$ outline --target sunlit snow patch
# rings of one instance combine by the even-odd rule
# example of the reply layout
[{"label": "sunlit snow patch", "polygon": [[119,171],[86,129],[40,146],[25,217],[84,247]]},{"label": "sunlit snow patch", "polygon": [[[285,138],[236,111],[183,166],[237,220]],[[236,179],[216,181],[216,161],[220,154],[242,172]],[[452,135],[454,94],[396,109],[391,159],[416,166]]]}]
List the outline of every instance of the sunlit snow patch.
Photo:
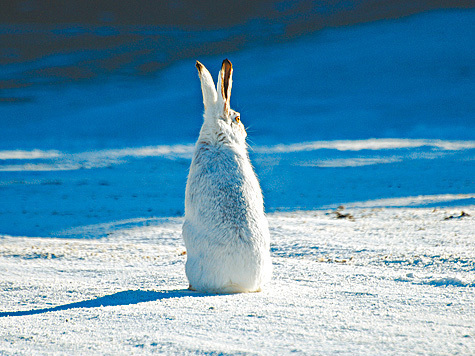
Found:
[{"label": "sunlit snow patch", "polygon": [[452,141],[440,140],[418,139],[368,139],[366,140],[347,140],[325,141],[319,141],[299,143],[285,145],[281,144],[273,146],[266,146],[255,148],[255,152],[268,153],[285,153],[317,150],[324,149],[331,149],[341,151],[381,150],[395,149],[412,148],[426,147],[445,150],[458,150],[471,149],[475,148],[475,141]]},{"label": "sunlit snow patch", "polygon": [[[14,161],[9,164],[0,165],[0,171],[64,171],[82,169],[100,168],[123,163],[128,158],[161,157],[171,159],[180,158],[191,159],[193,144],[179,145],[166,145],[116,149],[112,149],[74,153],[67,153],[54,150],[45,151],[39,150],[12,150],[0,151],[0,161]],[[261,146],[253,147],[253,151],[258,154],[283,154],[297,152],[305,152],[325,149],[341,151],[354,151],[369,150],[373,151],[428,147],[435,150],[450,151],[457,151],[475,148],[475,141],[460,141],[396,139],[370,139],[366,140],[320,141],[290,144],[288,145],[280,144],[272,146]],[[381,157],[325,160],[303,162],[297,165],[324,167],[355,167],[378,164],[400,162],[405,157],[399,156],[380,158]],[[427,156],[415,158],[436,158],[440,155],[431,156]],[[34,159],[35,163],[26,161]],[[39,159],[42,163],[36,163]]]},{"label": "sunlit snow patch", "polygon": [[[191,158],[193,145],[164,145],[162,146],[153,146],[133,148],[113,149],[86,152],[72,153],[68,153],[56,151],[43,151],[39,150],[25,151],[21,150],[11,151],[0,151],[0,160],[20,161],[21,163],[0,165],[0,171],[64,171],[82,169],[100,168],[123,163],[126,158],[162,157],[171,159],[178,158]],[[23,163],[26,160],[45,160],[41,163]]]},{"label": "sunlit snow patch", "polygon": [[25,150],[10,150],[0,151],[0,160],[22,160],[43,159],[48,159],[60,157],[61,153],[55,150],[45,151],[36,149],[36,150],[27,151]]},{"label": "sunlit snow patch", "polygon": [[297,165],[309,167],[331,168],[344,167],[359,167],[378,164],[385,164],[398,162],[402,161],[402,157],[396,157],[382,158],[376,157],[374,158],[354,158],[344,159],[322,160],[305,162],[301,162],[297,163]]},{"label": "sunlit snow patch", "polygon": [[[349,202],[342,205],[348,208],[366,208],[389,207],[410,207],[421,206],[438,203],[460,201],[462,200],[475,199],[475,193],[471,194],[452,194],[430,195],[413,196],[382,199],[356,202]],[[333,208],[337,206],[332,205],[330,206],[326,206],[323,208]]]}]

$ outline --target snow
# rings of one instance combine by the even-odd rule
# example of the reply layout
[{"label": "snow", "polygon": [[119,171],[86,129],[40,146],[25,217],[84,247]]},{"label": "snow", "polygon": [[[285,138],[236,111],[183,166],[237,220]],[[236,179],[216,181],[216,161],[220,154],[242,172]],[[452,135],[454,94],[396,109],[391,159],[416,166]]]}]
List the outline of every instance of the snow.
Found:
[{"label": "snow", "polygon": [[429,147],[434,149],[451,150],[471,149],[475,148],[475,141],[457,141],[439,140],[417,139],[367,139],[365,140],[341,140],[325,141],[307,142],[287,145],[281,144],[271,147],[264,147],[256,150],[270,153],[279,152],[294,152],[309,151],[321,149],[334,149],[340,151],[382,150],[391,149]]},{"label": "snow", "polygon": [[[241,115],[248,132],[251,159],[261,183],[271,230],[274,278],[262,293],[226,295],[199,294],[186,290],[184,245],[181,236],[185,184],[193,148],[201,123],[201,95],[193,59],[180,61],[149,78],[110,76],[100,80],[43,85],[49,78],[33,78],[31,86],[6,89],[1,95],[19,99],[0,104],[0,355],[56,354],[325,354],[388,354],[473,355],[475,348],[475,133],[473,27],[474,10],[433,12],[396,20],[320,31],[285,43],[270,43],[199,60],[216,73],[223,58],[229,57],[235,66],[232,105]],[[89,54],[74,52],[69,55],[51,53],[41,64],[27,61],[0,67],[0,78],[22,78],[39,66],[59,66]]]},{"label": "snow", "polygon": [[[232,107],[239,112],[252,142],[258,145],[274,145],[329,140],[358,140],[371,138],[473,140],[475,129],[473,93],[475,89],[475,60],[472,48],[475,41],[474,10],[432,12],[396,20],[371,23],[343,28],[331,28],[280,44],[265,44],[215,56],[192,58],[180,61],[147,78],[113,75],[95,80],[71,82],[59,85],[42,85],[42,80],[55,82],[54,72],[59,78],[64,60],[67,67],[75,67],[59,54],[51,53],[52,59],[59,57],[39,72],[52,74],[53,78],[35,76],[38,63],[25,61],[0,67],[0,80],[17,80],[18,87],[5,90],[0,94],[17,100],[0,105],[0,116],[3,124],[0,133],[0,150],[57,150],[69,152],[104,149],[193,143],[201,126],[202,100],[194,60],[199,60],[213,73],[217,73],[224,58],[228,57],[234,65]],[[83,66],[87,52],[76,50],[78,66]],[[116,55],[119,63],[123,62],[123,47]],[[202,37],[212,42],[209,32],[202,32]],[[108,49],[103,60],[109,63],[111,53]],[[21,86],[24,82],[36,84],[28,87]]]},{"label": "snow", "polygon": [[348,209],[342,211],[353,215],[352,219],[338,219],[333,210],[270,214],[274,279],[262,293],[227,295],[207,295],[188,291],[184,273],[185,254],[181,234],[182,218],[149,219],[144,226],[109,228],[109,236],[98,239],[30,238],[3,236],[0,246],[1,295],[0,328],[0,350],[5,354],[147,354],[159,352],[171,354],[286,354],[294,352],[308,354],[471,354],[475,347],[475,238],[475,206],[462,208],[472,217],[444,220],[461,208],[439,209],[418,208]]},{"label": "snow", "polygon": [[[77,236],[73,231],[79,227],[140,218],[182,216],[187,172],[194,144],[175,144],[73,152],[54,150],[0,150],[0,198],[9,203],[0,205],[0,232],[8,235],[41,236]],[[475,197],[473,156],[475,151],[475,141],[460,140],[380,139],[361,139],[363,140],[316,141],[298,144],[254,145],[250,146],[250,155],[263,188],[267,212],[322,209],[342,204],[355,207],[380,206],[422,206],[473,205]]]}]

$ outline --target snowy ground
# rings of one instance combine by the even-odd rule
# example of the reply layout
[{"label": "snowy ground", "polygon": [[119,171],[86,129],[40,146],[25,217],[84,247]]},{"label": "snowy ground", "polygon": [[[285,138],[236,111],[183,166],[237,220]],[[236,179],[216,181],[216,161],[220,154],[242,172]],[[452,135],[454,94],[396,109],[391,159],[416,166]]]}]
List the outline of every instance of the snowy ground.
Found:
[{"label": "snowy ground", "polygon": [[76,239],[3,237],[0,246],[0,301],[0,354],[146,354],[158,352],[184,354],[286,354],[294,352],[312,354],[422,354],[439,355],[458,354],[471,355],[475,349],[475,206],[464,206],[463,211],[471,216],[460,217],[461,209],[377,208],[340,210],[341,215],[352,214],[338,219],[335,210],[270,214],[274,276],[272,283],[261,293],[233,295],[206,295],[186,291],[184,247],[180,236],[181,218],[147,220],[148,226],[116,229],[103,239]]},{"label": "snowy ground", "polygon": [[[20,150],[0,151],[0,201],[6,202],[0,205],[0,234],[36,237],[100,237],[108,232],[107,223],[142,218],[183,216],[185,186],[193,145],[168,145],[89,151],[74,153],[41,150],[25,151]],[[252,145],[250,154],[263,189],[267,212],[322,209],[328,207],[335,208],[341,204],[357,207],[374,206],[422,206],[475,205],[475,166],[473,162],[475,155],[475,141],[420,140],[398,139],[370,139],[365,140],[319,141],[286,145],[262,146]],[[98,230],[86,231],[81,227],[104,223],[100,236]]]},{"label": "snowy ground", "polygon": [[[261,183],[271,227],[274,279],[262,293],[234,295],[205,295],[186,291],[184,246],[180,236],[187,169],[201,122],[202,102],[194,60],[182,60],[148,78],[111,75],[96,80],[55,83],[37,73],[56,73],[66,66],[76,67],[89,52],[53,53],[39,61],[22,61],[0,67],[0,80],[14,83],[0,93],[0,354],[144,354],[156,352],[183,354],[373,354],[475,354],[475,110],[474,10],[433,12],[395,20],[321,31],[284,43],[268,43],[200,60],[216,74],[223,58],[229,57],[235,66],[232,106],[240,112],[248,130],[251,158]],[[18,28],[27,37],[31,28]],[[117,35],[105,34],[106,41]]]}]

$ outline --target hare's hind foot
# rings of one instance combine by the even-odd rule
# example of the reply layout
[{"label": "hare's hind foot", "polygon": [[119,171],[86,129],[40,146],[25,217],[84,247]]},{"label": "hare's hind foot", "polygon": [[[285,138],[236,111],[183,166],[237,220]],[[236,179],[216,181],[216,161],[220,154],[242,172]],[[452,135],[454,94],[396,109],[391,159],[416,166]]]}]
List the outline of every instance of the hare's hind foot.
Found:
[{"label": "hare's hind foot", "polygon": [[261,292],[261,288],[260,287],[256,288],[250,288],[246,287],[236,284],[229,284],[225,286],[220,288],[217,292],[219,294],[225,294],[246,293],[250,293]]},{"label": "hare's hind foot", "polygon": [[196,291],[196,289],[191,286],[193,285],[189,284],[188,289],[188,290],[192,291]]}]

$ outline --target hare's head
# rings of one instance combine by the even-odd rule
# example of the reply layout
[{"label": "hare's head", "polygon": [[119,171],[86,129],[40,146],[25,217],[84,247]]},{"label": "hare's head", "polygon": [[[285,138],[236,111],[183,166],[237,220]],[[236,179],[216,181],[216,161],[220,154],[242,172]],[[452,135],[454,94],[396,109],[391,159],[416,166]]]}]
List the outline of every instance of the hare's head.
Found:
[{"label": "hare's head", "polygon": [[196,63],[201,83],[204,107],[205,107],[203,128],[214,132],[220,137],[231,142],[244,143],[247,135],[243,125],[240,120],[240,114],[230,108],[230,101],[232,85],[232,78],[233,70],[231,62],[226,58],[222,64],[218,80],[217,87],[215,87],[214,82],[208,70],[198,60]]}]

